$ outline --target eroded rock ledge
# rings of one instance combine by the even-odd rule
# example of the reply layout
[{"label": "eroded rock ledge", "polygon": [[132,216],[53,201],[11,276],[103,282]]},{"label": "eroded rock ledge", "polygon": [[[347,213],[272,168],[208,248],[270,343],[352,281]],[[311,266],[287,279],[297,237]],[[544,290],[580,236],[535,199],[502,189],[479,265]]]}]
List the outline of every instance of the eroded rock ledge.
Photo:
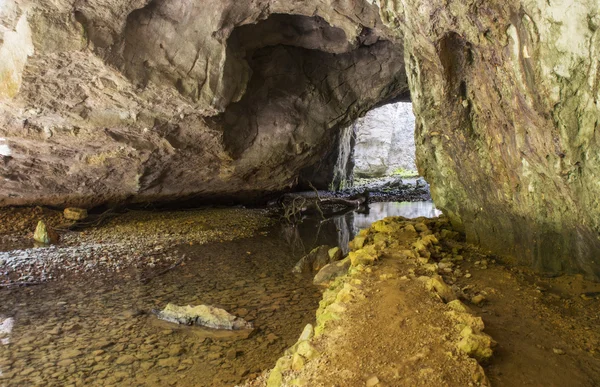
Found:
[{"label": "eroded rock ledge", "polygon": [[292,4],[264,1],[207,2],[123,1],[94,2],[64,1],[27,5],[18,1],[4,2],[0,14],[4,43],[0,46],[10,60],[2,60],[0,138],[5,149],[0,159],[0,205],[31,204],[93,206],[110,202],[162,201],[194,197],[235,197],[243,199],[296,186],[301,170],[309,170],[307,178],[328,172],[326,165],[321,172],[317,166],[334,150],[339,128],[381,102],[408,91],[401,41],[381,22],[377,6],[357,0],[342,5]]}]

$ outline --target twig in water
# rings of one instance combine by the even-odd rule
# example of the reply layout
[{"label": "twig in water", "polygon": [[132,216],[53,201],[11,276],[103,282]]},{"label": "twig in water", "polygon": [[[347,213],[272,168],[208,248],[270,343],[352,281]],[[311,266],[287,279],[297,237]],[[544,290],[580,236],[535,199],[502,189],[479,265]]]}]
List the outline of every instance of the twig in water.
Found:
[{"label": "twig in water", "polygon": [[185,259],[186,255],[184,254],[181,259],[169,267],[152,276],[144,278],[143,278],[139,281],[143,283],[147,283],[149,282],[155,278],[160,276],[163,275],[179,266]]}]

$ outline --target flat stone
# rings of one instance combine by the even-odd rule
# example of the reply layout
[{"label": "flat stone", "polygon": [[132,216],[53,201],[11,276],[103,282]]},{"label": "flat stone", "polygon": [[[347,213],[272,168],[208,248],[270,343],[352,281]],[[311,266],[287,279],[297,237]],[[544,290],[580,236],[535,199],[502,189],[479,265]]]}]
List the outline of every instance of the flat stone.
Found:
[{"label": "flat stone", "polygon": [[69,349],[71,350],[66,350],[61,353],[61,359],[72,359],[77,357],[81,355],[83,353],[79,350],[75,349]]},{"label": "flat stone", "polygon": [[171,358],[160,359],[158,362],[158,366],[163,368],[170,367],[175,367],[179,365],[179,360],[178,358],[170,357]]},{"label": "flat stone", "polygon": [[178,356],[182,354],[184,352],[182,347],[179,345],[171,345],[168,350],[168,354],[171,356]]},{"label": "flat stone", "polygon": [[137,360],[134,356],[130,355],[123,355],[117,359],[115,363],[119,365],[129,365],[133,363]]},{"label": "flat stone", "polygon": [[365,382],[366,387],[373,387],[379,384],[380,382],[377,376],[372,376]]},{"label": "flat stone", "polygon": [[179,306],[172,304],[168,304],[165,308],[157,314],[158,318],[170,322],[187,325],[197,325],[217,329],[238,330],[249,329],[253,329],[252,323],[248,322],[241,318],[233,315],[222,309],[206,305],[190,306]]},{"label": "flat stone", "polygon": [[346,258],[346,259],[329,264],[322,268],[314,277],[313,282],[316,285],[325,285],[336,278],[342,275],[346,274],[351,265],[351,261],[350,258]]},{"label": "flat stone", "polygon": [[145,371],[149,370],[150,369],[154,366],[154,362],[149,361],[145,361],[140,364],[140,368]]},{"label": "flat stone", "polygon": [[65,359],[60,361],[57,364],[57,366],[63,367],[67,367],[75,363],[73,359]]}]

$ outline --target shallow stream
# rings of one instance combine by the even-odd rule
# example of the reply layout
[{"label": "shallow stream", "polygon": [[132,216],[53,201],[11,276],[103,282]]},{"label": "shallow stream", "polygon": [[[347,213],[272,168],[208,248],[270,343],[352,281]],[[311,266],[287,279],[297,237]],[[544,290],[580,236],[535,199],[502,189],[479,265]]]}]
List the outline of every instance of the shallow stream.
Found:
[{"label": "shallow stream", "polygon": [[[310,219],[298,227],[278,225],[253,237],[203,245],[181,245],[177,247],[178,253],[187,257],[185,263],[147,283],[122,277],[56,281],[33,287],[0,290],[0,385],[5,386],[85,386],[230,386],[271,367],[284,350],[295,342],[305,324],[312,323],[322,291],[312,285],[312,278],[292,275],[291,269],[302,255],[321,244],[345,246],[357,231],[386,216],[427,217],[438,215],[432,203],[376,203],[371,205],[369,213],[347,213],[326,222]],[[179,326],[158,320],[150,311],[163,308],[167,303],[218,306],[255,324],[254,333],[218,331],[196,327]]]}]

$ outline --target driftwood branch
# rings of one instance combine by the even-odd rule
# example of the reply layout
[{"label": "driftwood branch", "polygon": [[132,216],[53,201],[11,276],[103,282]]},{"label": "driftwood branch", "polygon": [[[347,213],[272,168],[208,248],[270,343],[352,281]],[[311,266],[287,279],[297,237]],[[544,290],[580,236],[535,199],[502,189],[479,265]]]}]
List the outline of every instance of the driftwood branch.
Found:
[{"label": "driftwood branch", "polygon": [[313,184],[309,182],[309,186],[314,190],[315,197],[308,197],[298,194],[284,194],[279,200],[283,209],[283,216],[289,224],[294,224],[300,222],[304,217],[305,212],[314,211],[319,213],[323,221],[327,221],[332,216],[326,216],[322,208],[323,205],[340,205],[352,210],[354,210],[368,203],[368,199],[369,195],[368,191],[354,197],[348,198],[322,198]]}]

